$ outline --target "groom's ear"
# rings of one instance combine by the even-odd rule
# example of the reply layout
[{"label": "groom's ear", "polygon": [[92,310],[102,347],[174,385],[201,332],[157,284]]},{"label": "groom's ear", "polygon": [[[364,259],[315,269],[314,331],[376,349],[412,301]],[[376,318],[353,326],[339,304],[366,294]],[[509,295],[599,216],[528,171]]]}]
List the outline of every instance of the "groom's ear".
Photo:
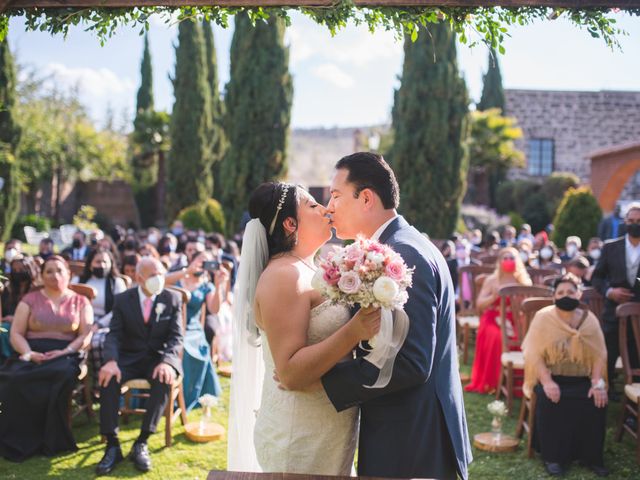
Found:
[{"label": "groom's ear", "polygon": [[360,197],[362,200],[364,204],[365,208],[369,209],[373,207],[375,198],[375,194],[374,193],[371,189],[367,188],[364,188],[360,193]]}]

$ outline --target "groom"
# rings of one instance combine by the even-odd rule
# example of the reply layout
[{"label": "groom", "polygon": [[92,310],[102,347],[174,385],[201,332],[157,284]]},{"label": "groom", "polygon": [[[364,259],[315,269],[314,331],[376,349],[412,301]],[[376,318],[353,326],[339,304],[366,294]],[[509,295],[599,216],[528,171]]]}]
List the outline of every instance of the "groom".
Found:
[{"label": "groom", "polygon": [[339,411],[358,405],[361,410],[358,468],[359,476],[454,479],[458,476],[467,479],[467,467],[472,458],[468,435],[458,368],[455,329],[454,291],[446,262],[435,246],[396,212],[399,202],[399,189],[394,173],[380,154],[361,152],[344,157],[336,164],[328,208],[337,236],[342,239],[352,239],[360,235],[385,243],[401,255],[409,267],[415,267],[409,298],[404,308],[410,320],[409,333],[396,358],[391,379],[386,387],[373,389],[364,387],[375,383],[379,370],[367,361],[363,351],[358,351],[357,358],[337,365],[322,378],[322,384],[334,406]]}]

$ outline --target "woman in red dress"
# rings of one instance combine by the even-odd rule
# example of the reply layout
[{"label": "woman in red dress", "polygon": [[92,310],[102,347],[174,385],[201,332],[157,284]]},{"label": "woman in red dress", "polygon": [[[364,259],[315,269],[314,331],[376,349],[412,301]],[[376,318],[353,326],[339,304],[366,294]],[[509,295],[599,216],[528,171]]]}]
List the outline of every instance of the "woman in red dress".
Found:
[{"label": "woman in red dress", "polygon": [[[476,309],[482,313],[476,339],[476,347],[470,383],[465,387],[465,391],[481,393],[492,393],[497,389],[500,375],[502,347],[502,338],[499,324],[500,314],[500,298],[497,292],[504,286],[516,284],[530,286],[532,282],[516,249],[510,247],[500,250],[494,272],[486,278],[476,301]],[[513,322],[510,310],[506,316],[508,322]]]}]

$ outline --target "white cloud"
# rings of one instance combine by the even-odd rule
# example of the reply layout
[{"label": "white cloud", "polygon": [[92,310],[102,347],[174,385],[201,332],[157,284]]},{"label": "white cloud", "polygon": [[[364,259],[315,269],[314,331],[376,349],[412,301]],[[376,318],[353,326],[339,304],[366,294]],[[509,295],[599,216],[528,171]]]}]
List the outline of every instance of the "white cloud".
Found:
[{"label": "white cloud", "polygon": [[108,68],[69,67],[59,63],[50,63],[43,68],[45,75],[52,75],[55,84],[73,88],[77,86],[81,93],[93,97],[105,97],[129,95],[135,91],[136,86],[132,80],[128,78],[121,78]]},{"label": "white cloud", "polygon": [[344,89],[351,88],[355,83],[353,78],[336,65],[331,63],[324,63],[315,67],[312,71],[317,77],[329,82],[338,87]]}]

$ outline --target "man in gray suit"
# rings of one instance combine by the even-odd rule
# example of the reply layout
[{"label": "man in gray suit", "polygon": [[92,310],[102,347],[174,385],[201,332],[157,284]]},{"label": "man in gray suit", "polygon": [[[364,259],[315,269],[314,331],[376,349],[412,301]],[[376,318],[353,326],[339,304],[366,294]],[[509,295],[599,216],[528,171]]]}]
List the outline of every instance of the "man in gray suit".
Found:
[{"label": "man in gray suit", "polygon": [[399,202],[399,188],[393,172],[381,156],[371,153],[357,153],[341,159],[336,165],[328,208],[337,236],[343,239],[352,239],[360,235],[385,243],[401,255],[409,267],[415,267],[408,301],[404,308],[410,320],[409,332],[396,358],[391,379],[384,388],[365,388],[374,383],[380,370],[366,360],[366,351],[357,351],[357,358],[337,365],[322,378],[324,389],[338,412],[359,404],[361,411],[358,463],[358,475],[365,476],[408,478],[412,477],[445,479],[468,478],[467,468],[472,459],[458,368],[455,328],[454,290],[445,259],[431,242],[395,212]]}]

